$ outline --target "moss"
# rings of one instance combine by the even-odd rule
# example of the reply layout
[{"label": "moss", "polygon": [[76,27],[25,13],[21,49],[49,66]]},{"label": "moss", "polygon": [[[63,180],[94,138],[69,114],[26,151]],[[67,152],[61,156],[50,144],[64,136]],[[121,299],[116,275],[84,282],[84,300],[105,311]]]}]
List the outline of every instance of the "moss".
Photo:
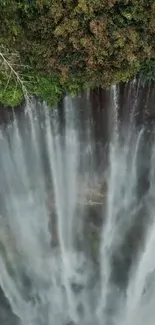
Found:
[{"label": "moss", "polygon": [[[153,0],[80,0],[59,0],[55,1],[51,0],[1,0],[0,17],[1,30],[0,35],[0,44],[11,53],[18,53],[20,66],[19,69],[20,74],[24,76],[29,93],[39,96],[51,104],[60,99],[64,92],[71,92],[73,95],[81,89],[89,87],[93,88],[97,86],[106,87],[114,83],[128,80],[137,74],[141,75],[146,80],[155,79],[154,65],[155,55],[155,6]],[[8,103],[14,104],[21,100],[22,96],[21,91],[16,88],[16,84],[12,79],[6,91],[6,84],[2,78],[0,93],[0,101],[6,104],[8,95]],[[25,72],[24,64],[29,66]],[[11,97],[11,88],[12,90],[12,100]]]}]

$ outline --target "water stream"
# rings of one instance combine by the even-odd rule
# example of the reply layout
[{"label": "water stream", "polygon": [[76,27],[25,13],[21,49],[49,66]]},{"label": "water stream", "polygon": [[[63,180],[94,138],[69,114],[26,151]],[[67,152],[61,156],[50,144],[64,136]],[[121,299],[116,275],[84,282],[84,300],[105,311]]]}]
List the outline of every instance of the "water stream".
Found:
[{"label": "water stream", "polygon": [[61,104],[51,110],[46,104],[35,101],[28,101],[22,113],[13,112],[11,120],[1,124],[0,129],[0,290],[0,321],[2,325],[86,325],[90,324],[107,325],[143,325],[147,322],[152,325],[154,320],[155,278],[155,262],[154,258],[155,240],[155,140],[154,125],[148,120],[150,88],[144,105],[139,84],[135,81],[126,86],[124,91],[125,101],[121,101],[121,89],[115,86],[105,92],[99,103],[89,92],[74,99],[66,96]]}]

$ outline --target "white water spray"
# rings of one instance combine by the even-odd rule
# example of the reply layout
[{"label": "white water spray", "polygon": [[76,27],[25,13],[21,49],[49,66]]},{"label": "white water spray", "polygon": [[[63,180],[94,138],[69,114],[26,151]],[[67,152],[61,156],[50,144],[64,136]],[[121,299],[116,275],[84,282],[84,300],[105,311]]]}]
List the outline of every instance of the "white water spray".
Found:
[{"label": "white water spray", "polygon": [[[152,325],[154,317],[153,301],[155,296],[154,276],[155,270],[154,255],[155,235],[154,202],[155,174],[154,170],[155,154],[155,144],[153,139],[150,146],[150,159],[148,168],[150,172],[148,176],[150,186],[144,195],[139,194],[139,174],[142,163],[142,145],[145,140],[145,127],[136,129],[133,121],[122,140],[120,134],[121,124],[119,120],[119,89],[114,86],[111,90],[111,111],[108,115],[113,118],[113,131],[109,151],[109,163],[104,167],[107,171],[106,189],[104,193],[96,193],[101,186],[96,188],[92,179],[87,179],[95,165],[83,163],[87,158],[87,147],[93,148],[93,134],[89,115],[89,123],[80,124],[77,110],[72,99],[66,97],[64,103],[64,126],[60,121],[59,109],[51,110],[45,105],[29,102],[26,112],[22,115],[21,119],[15,116],[14,122],[1,132],[0,145],[1,154],[0,159],[0,269],[0,285],[20,325],[35,325],[102,324],[143,325],[147,321]],[[88,184],[92,184],[94,194],[100,194],[100,211],[86,198],[91,192],[88,188]],[[101,227],[97,226],[97,222],[94,217],[93,229],[97,229],[94,237],[89,238],[90,231],[92,224],[93,208],[100,212]],[[142,219],[147,220],[146,225],[141,231],[141,238],[135,236],[136,240],[133,246],[131,237],[137,224],[141,225]],[[95,258],[98,254],[98,263],[94,261],[88,252],[87,247],[93,250],[96,244]],[[105,185],[97,170],[93,170],[102,185]],[[84,135],[82,146],[86,149],[81,153],[81,131]],[[89,155],[93,161],[94,150],[90,150]],[[131,259],[125,265],[126,254]],[[84,133],[81,125],[89,127]]]}]

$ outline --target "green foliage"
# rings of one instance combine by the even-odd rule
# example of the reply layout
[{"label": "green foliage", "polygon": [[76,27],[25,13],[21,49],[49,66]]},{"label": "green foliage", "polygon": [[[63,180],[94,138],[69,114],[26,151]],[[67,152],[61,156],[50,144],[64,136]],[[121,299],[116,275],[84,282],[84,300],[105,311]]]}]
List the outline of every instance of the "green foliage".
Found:
[{"label": "green foliage", "polygon": [[[125,81],[139,73],[146,80],[154,79],[155,74],[154,70],[155,50],[155,5],[154,0],[64,0],[2,0],[0,6],[0,22],[1,26],[0,43],[12,53],[18,53],[21,67],[19,72],[24,75],[29,93],[39,96],[51,104],[59,100],[65,91],[75,94],[81,89],[89,87],[93,88],[97,86],[105,87],[120,81]],[[22,98],[21,91],[12,80],[6,90],[5,83],[2,77],[0,92],[0,101],[7,103],[7,95],[9,104],[11,101],[11,88],[14,95],[14,89],[16,89],[16,96],[13,96],[12,103],[16,102]],[[29,66],[25,72],[24,64]]]},{"label": "green foliage", "polygon": [[6,106],[11,106],[13,107],[19,105],[23,99],[23,94],[20,88],[11,87],[10,84],[5,91],[1,87],[0,85],[0,103],[4,104]]},{"label": "green foliage", "polygon": [[142,83],[148,82],[155,81],[155,59],[149,60],[151,59],[147,59],[142,63],[141,68],[139,72],[139,76]]},{"label": "green foliage", "polygon": [[38,96],[42,99],[40,100],[46,101],[49,105],[53,105],[57,103],[61,98],[63,90],[57,77],[47,76],[42,76],[36,75],[31,85],[31,89],[29,90],[29,94]]},{"label": "green foliage", "polygon": [[[14,78],[10,78],[6,73],[2,72],[4,71],[0,71],[0,103],[11,106],[16,106],[22,101],[23,97],[23,93],[20,86]],[[0,69],[2,70],[2,68]]]}]

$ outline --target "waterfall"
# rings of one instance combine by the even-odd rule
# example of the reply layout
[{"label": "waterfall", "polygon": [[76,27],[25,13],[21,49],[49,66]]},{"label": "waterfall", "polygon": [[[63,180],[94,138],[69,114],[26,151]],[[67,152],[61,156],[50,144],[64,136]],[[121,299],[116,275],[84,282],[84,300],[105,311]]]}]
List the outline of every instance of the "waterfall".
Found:
[{"label": "waterfall", "polygon": [[[28,101],[22,114],[13,113],[13,119],[9,124],[0,126],[0,285],[3,297],[0,296],[0,320],[2,299],[8,314],[9,324],[30,325],[81,325],[96,324],[113,325],[118,324],[127,325],[131,324],[136,325],[153,324],[155,289],[154,283],[155,269],[154,255],[155,237],[155,149],[154,126],[145,123],[145,118],[149,113],[149,99],[147,94],[142,115],[140,86],[135,80],[124,92],[126,99],[122,108],[120,86],[114,86],[103,94],[104,99],[96,113],[90,92],[75,99],[66,96],[61,105],[51,108],[34,100]],[[3,325],[8,323],[3,320]],[[151,92],[149,87],[149,97]],[[131,107],[130,99],[133,103]]]}]

